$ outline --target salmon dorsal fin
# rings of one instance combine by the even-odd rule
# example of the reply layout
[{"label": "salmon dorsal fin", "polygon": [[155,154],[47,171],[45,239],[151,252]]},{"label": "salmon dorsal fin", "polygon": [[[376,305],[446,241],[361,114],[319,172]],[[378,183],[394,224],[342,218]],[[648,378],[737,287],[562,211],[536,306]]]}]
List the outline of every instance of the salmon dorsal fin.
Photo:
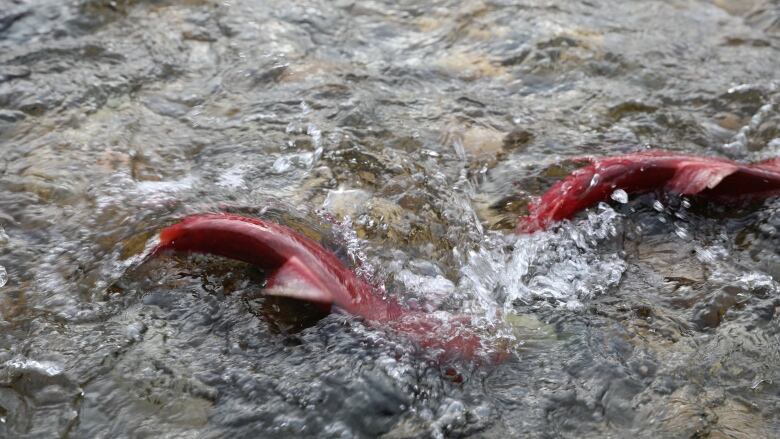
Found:
[{"label": "salmon dorsal fin", "polygon": [[281,297],[285,297],[312,302],[332,304],[334,299],[332,293],[323,285],[321,280],[310,268],[306,266],[296,257],[292,257],[269,276],[264,294]]},{"label": "salmon dorsal fin", "polygon": [[698,162],[683,162],[678,165],[677,169],[671,180],[666,185],[667,190],[683,195],[694,195],[706,189],[711,189],[717,186],[726,177],[732,174],[740,168],[735,164],[721,162],[710,162],[706,163]]}]

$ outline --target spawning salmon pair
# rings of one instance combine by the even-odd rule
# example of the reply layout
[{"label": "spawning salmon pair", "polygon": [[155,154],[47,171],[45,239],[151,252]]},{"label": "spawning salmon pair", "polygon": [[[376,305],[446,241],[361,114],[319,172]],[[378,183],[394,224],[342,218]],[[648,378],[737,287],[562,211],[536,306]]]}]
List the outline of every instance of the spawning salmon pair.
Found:
[{"label": "spawning salmon pair", "polygon": [[[292,298],[315,303],[328,310],[334,307],[361,318],[368,323],[388,326],[406,335],[441,362],[463,360],[496,362],[507,356],[506,348],[485,345],[475,330],[474,318],[467,316],[444,317],[405,307],[352,272],[332,253],[316,242],[287,227],[270,222],[231,214],[218,213],[191,216],[162,230],[155,254],[170,250],[211,254],[235,259],[256,265],[270,273],[265,294]],[[530,233],[545,229],[556,222],[570,218],[580,211],[598,202],[607,200],[614,191],[620,189],[630,194],[661,190],[681,195],[702,197],[726,203],[765,199],[780,194],[780,158],[752,164],[741,164],[727,159],[686,155],[660,151],[648,151],[611,157],[581,159],[590,163],[555,184],[530,206],[530,214],[518,220],[518,233]]]}]

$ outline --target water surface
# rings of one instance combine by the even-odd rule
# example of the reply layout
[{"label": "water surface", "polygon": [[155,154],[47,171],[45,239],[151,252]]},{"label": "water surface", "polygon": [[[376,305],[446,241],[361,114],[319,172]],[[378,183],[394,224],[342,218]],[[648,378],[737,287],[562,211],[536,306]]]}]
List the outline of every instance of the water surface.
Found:
[{"label": "water surface", "polygon": [[[7,437],[540,437],[772,437],[780,435],[779,237],[780,202],[729,210],[694,200],[670,200],[653,194],[598,206],[550,232],[518,237],[511,230],[529,200],[576,166],[567,159],[586,154],[615,154],[650,147],[754,161],[780,154],[780,7],[774,0],[486,1],[264,1],[0,0],[0,290],[0,436]],[[511,359],[499,365],[456,364],[462,383],[401,337],[337,313],[317,321],[262,296],[263,273],[251,267],[213,257],[170,256],[140,264],[159,229],[190,213],[227,210],[280,221],[316,238],[402,300],[444,313],[466,313],[495,322],[513,339]]]}]

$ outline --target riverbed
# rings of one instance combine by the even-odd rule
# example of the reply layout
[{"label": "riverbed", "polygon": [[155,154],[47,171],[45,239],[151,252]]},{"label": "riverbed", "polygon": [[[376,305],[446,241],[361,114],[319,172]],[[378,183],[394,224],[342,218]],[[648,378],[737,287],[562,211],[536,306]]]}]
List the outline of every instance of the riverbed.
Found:
[{"label": "riverbed", "polygon": [[[752,438],[780,436],[780,236],[780,201],[734,208],[656,194],[613,198],[546,232],[518,236],[514,227],[532,199],[576,167],[575,157],[624,153],[651,148],[753,161],[780,156],[780,6],[773,0],[404,1],[0,0],[0,437],[160,437],[369,438],[521,437]],[[498,329],[486,335],[502,339],[510,353],[506,362],[441,364],[400,335],[339,312],[320,318],[301,306],[262,296],[265,273],[249,265],[209,256],[167,255],[146,259],[160,229],[191,213],[226,211],[280,222],[318,241],[397,300],[443,315],[468,314]]]}]

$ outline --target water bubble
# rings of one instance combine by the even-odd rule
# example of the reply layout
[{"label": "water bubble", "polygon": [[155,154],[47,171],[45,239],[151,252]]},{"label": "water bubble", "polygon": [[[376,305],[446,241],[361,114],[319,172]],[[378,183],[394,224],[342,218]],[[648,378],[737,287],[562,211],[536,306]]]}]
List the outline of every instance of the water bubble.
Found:
[{"label": "water bubble", "polygon": [[612,199],[622,204],[626,204],[628,201],[628,195],[625,190],[621,189],[616,189],[611,195],[611,199]]},{"label": "water bubble", "polygon": [[664,206],[659,200],[655,200],[653,204],[653,207],[656,211],[661,212],[664,210]]},{"label": "water bubble", "polygon": [[289,157],[284,156],[278,158],[273,165],[273,169],[275,173],[283,173],[290,169],[293,166]]},{"label": "water bubble", "polygon": [[596,186],[599,183],[600,179],[600,175],[598,174],[594,174],[590,182],[589,186],[592,187]]},{"label": "water bubble", "polygon": [[8,277],[7,271],[4,266],[0,266],[0,287],[3,287],[7,283]]},{"label": "water bubble", "polygon": [[689,200],[684,198],[681,203],[682,207],[687,209],[691,207],[691,204]]}]

